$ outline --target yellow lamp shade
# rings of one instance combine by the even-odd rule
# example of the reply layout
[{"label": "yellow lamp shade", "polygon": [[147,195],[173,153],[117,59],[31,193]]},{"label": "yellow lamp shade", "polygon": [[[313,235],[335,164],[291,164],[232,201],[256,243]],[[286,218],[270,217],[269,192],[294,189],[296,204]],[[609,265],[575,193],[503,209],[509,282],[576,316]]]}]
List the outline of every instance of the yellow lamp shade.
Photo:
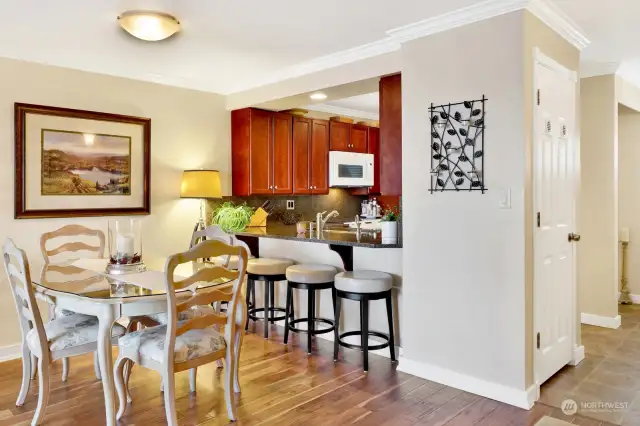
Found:
[{"label": "yellow lamp shade", "polygon": [[222,194],[219,171],[215,170],[184,170],[181,187],[181,198],[221,198]]}]

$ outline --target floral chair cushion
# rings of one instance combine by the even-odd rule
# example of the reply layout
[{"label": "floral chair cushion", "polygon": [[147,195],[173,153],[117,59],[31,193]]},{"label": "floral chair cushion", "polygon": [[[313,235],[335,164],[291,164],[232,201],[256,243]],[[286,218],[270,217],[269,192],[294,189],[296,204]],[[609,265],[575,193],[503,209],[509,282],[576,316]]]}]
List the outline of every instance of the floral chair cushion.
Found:
[{"label": "floral chair cushion", "polygon": [[[98,318],[93,316],[78,314],[64,316],[44,324],[45,333],[49,342],[49,347],[51,351],[56,351],[91,343],[97,342],[99,325]],[[27,342],[33,353],[40,353],[39,347],[39,343],[36,330],[32,328],[27,335]],[[112,331],[112,337],[119,337],[125,334],[126,329],[119,324],[114,324]]]},{"label": "floral chair cushion", "polygon": [[[174,362],[182,362],[197,358],[217,351],[226,348],[226,343],[223,335],[213,328],[209,327],[207,328],[190,330],[183,334],[176,337],[174,356]],[[164,351],[167,329],[167,325],[160,325],[133,332],[125,335],[119,339],[119,346],[121,353],[128,351],[136,351],[140,359],[148,359],[162,364],[164,357]]]},{"label": "floral chair cushion", "polygon": [[[207,315],[215,313],[215,310],[210,306],[203,305],[199,306],[195,306],[187,310],[178,313],[177,321],[185,321],[189,320],[193,318]],[[147,316],[160,324],[166,324],[168,321],[168,314],[167,312],[149,315]]]}]

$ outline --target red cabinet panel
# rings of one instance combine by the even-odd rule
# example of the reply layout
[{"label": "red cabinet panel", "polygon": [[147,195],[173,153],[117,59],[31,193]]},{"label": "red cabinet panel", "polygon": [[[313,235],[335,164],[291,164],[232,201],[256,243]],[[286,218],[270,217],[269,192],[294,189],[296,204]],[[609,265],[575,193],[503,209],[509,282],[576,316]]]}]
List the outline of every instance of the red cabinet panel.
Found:
[{"label": "red cabinet panel", "polygon": [[310,146],[312,137],[312,120],[299,117],[294,117],[293,122],[293,194],[310,194],[312,185],[311,180],[311,172],[310,168],[311,156]]},{"label": "red cabinet panel", "polygon": [[278,113],[273,113],[273,134],[272,155],[273,159],[272,172],[272,177],[273,193],[278,194],[291,194],[293,191],[293,181],[292,176],[293,166],[292,143],[292,117],[290,114]]},{"label": "red cabinet panel", "polygon": [[380,194],[397,196],[402,194],[402,105],[401,74],[381,78],[379,86],[380,102]]},{"label": "red cabinet panel", "polygon": [[329,173],[329,155],[330,133],[329,122],[324,120],[312,120],[312,127],[310,156],[311,160],[311,182],[313,194],[329,194],[329,189],[328,175]]},{"label": "red cabinet panel", "polygon": [[330,121],[330,150],[335,151],[348,151],[350,146],[351,128],[351,124],[335,121]]},{"label": "red cabinet panel", "polygon": [[351,127],[350,139],[349,150],[354,152],[363,153],[367,153],[368,127],[364,125],[360,125],[352,124]]}]

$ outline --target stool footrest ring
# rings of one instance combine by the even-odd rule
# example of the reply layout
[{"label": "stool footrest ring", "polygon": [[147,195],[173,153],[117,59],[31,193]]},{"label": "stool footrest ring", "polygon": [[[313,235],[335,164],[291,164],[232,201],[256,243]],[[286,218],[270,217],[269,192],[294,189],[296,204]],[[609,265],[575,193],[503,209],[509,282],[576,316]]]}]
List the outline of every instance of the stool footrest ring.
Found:
[{"label": "stool footrest ring", "polygon": [[[322,334],[334,331],[334,321],[326,318],[314,318],[312,321],[330,325],[330,327],[319,329],[315,328],[314,324],[314,330],[310,333],[313,335]],[[306,329],[302,329],[294,327],[294,324],[301,323],[308,323],[308,318],[298,318],[300,319],[291,320],[289,323],[289,330],[298,333],[309,333],[309,330]]]},{"label": "stool footrest ring", "polygon": [[[256,313],[265,311],[265,308],[261,307],[262,308],[254,308],[248,309],[248,318],[254,321],[263,320],[268,320],[269,322],[280,321],[284,320],[286,317],[286,315],[278,316],[274,316],[272,319],[267,316],[257,316]],[[269,312],[277,313],[286,313],[284,308],[273,307],[269,309]]]},{"label": "stool footrest ring", "polygon": [[[362,350],[362,344],[355,344],[344,342],[343,338],[351,336],[361,336],[362,332],[359,330],[355,331],[345,332],[339,335],[338,342],[341,346],[346,347],[352,349]],[[368,336],[376,337],[380,338],[385,339],[385,342],[373,345],[368,345],[368,350],[376,350],[383,349],[389,347],[389,336],[386,334],[374,331],[369,331]]]}]

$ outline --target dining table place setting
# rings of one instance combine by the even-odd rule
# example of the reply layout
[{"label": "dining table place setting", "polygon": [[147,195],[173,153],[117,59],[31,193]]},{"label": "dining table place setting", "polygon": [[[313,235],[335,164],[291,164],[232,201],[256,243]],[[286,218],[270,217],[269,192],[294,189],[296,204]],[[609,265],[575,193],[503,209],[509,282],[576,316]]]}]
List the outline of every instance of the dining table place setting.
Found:
[{"label": "dining table place setting", "polygon": [[[164,268],[146,267],[142,255],[141,221],[137,219],[109,220],[108,233],[78,225],[68,225],[42,235],[40,240],[41,258],[28,259],[26,253],[10,238],[3,245],[5,267],[17,310],[22,336],[21,350],[23,369],[23,378],[16,405],[21,406],[26,403],[31,381],[38,377],[38,401],[32,424],[43,424],[49,397],[49,366],[53,361],[63,360],[63,382],[71,375],[69,359],[74,356],[93,353],[96,378],[102,381],[106,424],[112,426],[123,415],[132,399],[127,387],[135,364],[158,372],[162,378],[167,421],[169,425],[178,425],[175,407],[175,373],[189,370],[190,390],[195,391],[197,367],[215,361],[224,368],[224,393],[229,419],[235,420],[235,394],[239,392],[238,365],[247,312],[246,302],[241,294],[249,255],[245,244],[231,236],[222,234],[193,238],[187,250],[167,257]],[[48,322],[43,317],[39,301],[49,305]],[[118,358],[114,364],[112,346],[118,346]],[[52,248],[54,239],[65,242]]]}]

